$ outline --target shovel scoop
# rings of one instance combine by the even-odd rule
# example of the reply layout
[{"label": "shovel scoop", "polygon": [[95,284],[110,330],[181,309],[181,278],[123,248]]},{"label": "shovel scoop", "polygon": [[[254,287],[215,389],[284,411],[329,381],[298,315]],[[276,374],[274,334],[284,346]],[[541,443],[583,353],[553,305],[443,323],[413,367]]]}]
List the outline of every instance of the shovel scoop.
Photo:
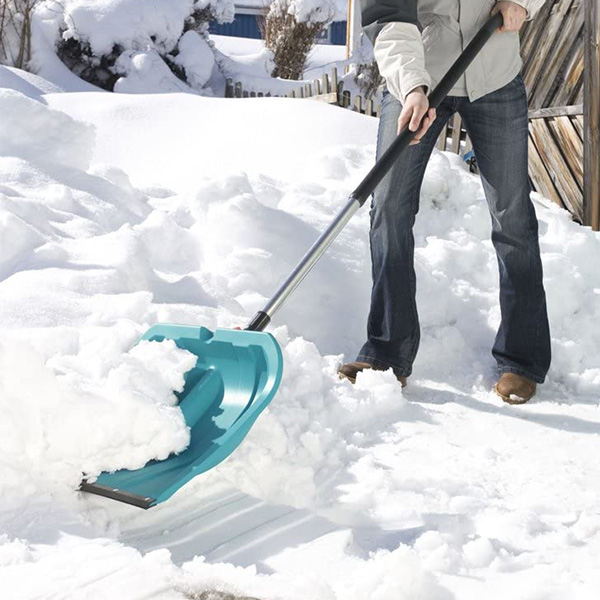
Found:
[{"label": "shovel scoop", "polygon": [[121,470],[111,473],[103,473],[93,482],[84,481],[79,488],[83,491],[93,493],[143,508],[149,508],[166,500],[191,479],[219,464],[240,444],[259,415],[269,403],[277,390],[282,376],[283,364],[281,349],[271,334],[257,331],[217,329],[214,333],[204,327],[158,324],[149,329],[140,340],[156,341],[173,340],[179,348],[190,351],[198,357],[195,367],[186,374],[184,390],[178,395],[179,404],[190,432],[190,444],[181,454],[173,454],[164,460],[154,460],[137,470]]},{"label": "shovel scoop", "polygon": [[[191,433],[190,445],[183,451],[160,461],[152,461],[139,470],[120,470],[113,473],[102,473],[94,482],[84,480],[79,489],[142,507],[148,508],[166,500],[193,477],[214,467],[230,455],[242,441],[259,415],[273,398],[281,380],[283,365],[281,350],[273,337],[264,331],[275,313],[301,282],[352,217],[364,204],[401,154],[405,151],[416,134],[405,127],[350,196],[347,203],[313,245],[262,311],[258,312],[244,331],[217,329],[214,333],[203,327],[172,325],[156,325],[146,332],[141,340],[160,341],[171,338],[181,348],[198,356],[196,366],[186,374],[184,391],[179,395],[180,406]],[[479,52],[503,22],[502,13],[496,13],[482,27],[429,96],[429,107],[438,107]]]}]

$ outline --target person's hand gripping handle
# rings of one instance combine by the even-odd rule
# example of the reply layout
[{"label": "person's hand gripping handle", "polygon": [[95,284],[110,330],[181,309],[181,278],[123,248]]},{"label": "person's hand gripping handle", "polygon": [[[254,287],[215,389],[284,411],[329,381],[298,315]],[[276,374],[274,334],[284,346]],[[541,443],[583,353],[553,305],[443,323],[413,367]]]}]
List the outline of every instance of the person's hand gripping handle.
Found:
[{"label": "person's hand gripping handle", "polygon": [[408,123],[409,131],[417,132],[411,141],[410,145],[418,144],[436,118],[436,108],[429,108],[429,101],[427,96],[423,87],[418,87],[410,92],[407,96],[398,121],[398,133],[400,133]]}]

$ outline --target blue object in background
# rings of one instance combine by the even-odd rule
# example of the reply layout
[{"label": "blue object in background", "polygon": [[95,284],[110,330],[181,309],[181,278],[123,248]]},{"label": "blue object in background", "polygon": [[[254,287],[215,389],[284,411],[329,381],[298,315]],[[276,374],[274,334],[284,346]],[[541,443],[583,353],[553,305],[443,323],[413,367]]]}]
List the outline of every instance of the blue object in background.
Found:
[{"label": "blue object in background", "polygon": [[[209,33],[217,35],[257,39],[261,39],[261,33],[258,20],[262,13],[260,12],[249,14],[245,12],[235,14],[234,21],[230,23],[220,24],[215,21],[209,22]],[[322,43],[336,45],[346,45],[346,21],[333,22],[329,27],[322,35],[318,37],[317,42]]]},{"label": "blue object in background", "polygon": [[478,167],[476,157],[473,149],[472,149],[462,157],[464,161],[469,167],[470,172],[474,173],[478,173]]},{"label": "blue object in background", "polygon": [[233,22],[229,23],[220,24],[215,21],[209,22],[209,31],[211,34],[227,36],[257,39],[261,39],[261,34],[258,22],[258,15],[252,14],[236,14]]},{"label": "blue object in background", "polygon": [[330,44],[335,45],[346,45],[347,27],[347,21],[338,21],[331,24],[329,28],[330,36]]},{"label": "blue object in background", "polygon": [[280,347],[271,334],[256,331],[217,329],[214,333],[205,327],[159,324],[150,328],[139,340],[160,341],[172,338],[178,347],[192,352],[198,359],[195,367],[186,374],[184,390],[178,396],[179,404],[190,432],[190,443],[186,449],[163,460],[154,460],[137,470],[120,470],[113,473],[101,473],[95,482],[84,481],[80,486],[81,490],[145,508],[149,508],[168,499],[179,489],[194,477],[212,468],[224,460],[239,446],[259,415],[270,402],[278,389],[283,371],[283,359]]}]

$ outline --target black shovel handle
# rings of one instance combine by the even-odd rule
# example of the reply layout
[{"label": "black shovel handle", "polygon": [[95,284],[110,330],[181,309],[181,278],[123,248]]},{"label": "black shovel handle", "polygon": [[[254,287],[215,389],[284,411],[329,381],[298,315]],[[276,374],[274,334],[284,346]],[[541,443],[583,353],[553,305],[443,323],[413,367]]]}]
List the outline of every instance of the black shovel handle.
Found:
[{"label": "black shovel handle", "polygon": [[[299,285],[356,212],[366,201],[416,134],[405,126],[396,139],[350,196],[346,205],[317,240],[262,310],[257,312],[245,329],[251,331],[263,331],[267,326],[276,312]],[[502,13],[497,13],[486,22],[440,82],[428,97],[430,107],[437,108],[447,95],[482,48],[503,22]]]},{"label": "black shovel handle", "polygon": [[[483,47],[498,28],[502,26],[503,22],[502,14],[498,12],[485,23],[432,92],[428,96],[430,108],[437,108],[446,97]],[[351,195],[362,206],[370,196],[403,151],[407,148],[417,132],[410,131],[407,124],[395,140]]]}]

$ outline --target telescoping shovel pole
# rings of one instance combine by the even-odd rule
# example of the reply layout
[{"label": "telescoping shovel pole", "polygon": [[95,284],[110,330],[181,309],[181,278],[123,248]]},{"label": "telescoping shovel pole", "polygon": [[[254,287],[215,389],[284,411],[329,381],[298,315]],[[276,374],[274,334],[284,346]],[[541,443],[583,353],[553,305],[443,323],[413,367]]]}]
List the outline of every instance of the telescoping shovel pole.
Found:
[{"label": "telescoping shovel pole", "polygon": [[[417,133],[410,131],[407,124],[396,139],[354,191],[350,195],[347,203],[310,249],[263,309],[256,314],[246,329],[252,331],[263,331],[279,308],[299,285],[356,212],[361,208]],[[502,13],[497,13],[486,22],[428,97],[430,108],[437,108],[445,98],[486,43],[503,22]]]},{"label": "telescoping shovel pole", "polygon": [[[198,358],[195,366],[186,373],[184,389],[176,394],[190,437],[188,447],[178,454],[174,453],[163,459],[150,461],[140,468],[131,470],[124,468],[111,472],[102,472],[93,480],[85,475],[79,488],[83,491],[144,508],[149,508],[165,501],[194,477],[211,469],[227,458],[241,443],[258,417],[276,394],[283,371],[283,358],[281,349],[273,336],[263,331],[275,313],[304,278],[354,214],[364,203],[416,134],[405,128],[352,194],[347,203],[262,311],[258,312],[245,330],[236,330],[217,328],[214,332],[204,327],[157,323],[144,333],[139,341],[160,342],[171,339],[179,347],[192,353]],[[429,97],[430,107],[438,107],[476,55],[503,21],[498,13],[486,23]]]}]

